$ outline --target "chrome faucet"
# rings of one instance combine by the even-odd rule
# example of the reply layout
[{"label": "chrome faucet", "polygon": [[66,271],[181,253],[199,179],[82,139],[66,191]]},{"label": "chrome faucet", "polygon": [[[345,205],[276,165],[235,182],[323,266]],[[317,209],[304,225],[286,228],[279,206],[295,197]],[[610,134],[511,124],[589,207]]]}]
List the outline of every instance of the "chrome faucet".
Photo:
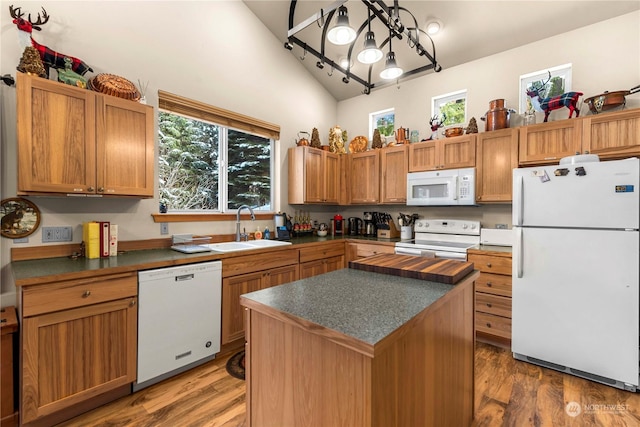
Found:
[{"label": "chrome faucet", "polygon": [[[237,210],[236,231],[236,240],[237,242],[241,241],[240,224],[240,218],[241,210],[247,208],[250,212],[251,216],[251,220],[254,221],[255,220],[255,216],[254,212],[250,206],[246,205],[241,205]],[[247,234],[243,233],[242,237],[246,240],[247,240]]]}]

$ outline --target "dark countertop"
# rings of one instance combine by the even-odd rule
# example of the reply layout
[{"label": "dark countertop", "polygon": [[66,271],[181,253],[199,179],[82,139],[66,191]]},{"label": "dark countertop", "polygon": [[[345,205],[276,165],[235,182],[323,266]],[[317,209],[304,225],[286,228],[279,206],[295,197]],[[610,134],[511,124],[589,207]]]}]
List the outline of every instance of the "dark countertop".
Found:
[{"label": "dark countertop", "polygon": [[335,331],[370,345],[375,345],[457,286],[441,283],[349,269],[343,269],[271,288],[245,294],[242,297]]},{"label": "dark countertop", "polygon": [[[129,251],[114,257],[95,259],[59,257],[22,261],[15,261],[10,264],[13,276],[17,286],[31,285],[66,279],[70,276],[78,278],[143,270],[217,260],[253,253],[277,250],[290,248],[290,246],[281,246],[274,248],[256,249],[249,251],[240,251],[233,253],[208,252],[195,254],[184,254],[167,248]],[[300,247],[325,242],[353,240],[391,244],[400,239],[378,239],[373,237],[355,236],[343,235],[345,236],[330,236],[322,237],[312,236],[296,237],[291,239],[292,247]]]}]

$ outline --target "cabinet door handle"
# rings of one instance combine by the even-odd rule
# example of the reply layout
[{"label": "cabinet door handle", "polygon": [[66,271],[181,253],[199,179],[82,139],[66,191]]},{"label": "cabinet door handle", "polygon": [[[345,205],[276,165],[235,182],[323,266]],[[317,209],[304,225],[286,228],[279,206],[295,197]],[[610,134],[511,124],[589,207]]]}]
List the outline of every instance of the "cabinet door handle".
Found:
[{"label": "cabinet door handle", "polygon": [[130,306],[135,306],[136,304],[136,300],[131,300],[130,302]]},{"label": "cabinet door handle", "polygon": [[89,187],[88,187],[87,191],[90,192],[94,192],[95,190],[95,188],[91,186]]},{"label": "cabinet door handle", "polygon": [[104,188],[103,187],[99,187],[98,190],[99,193],[103,193],[104,192]]},{"label": "cabinet door handle", "polygon": [[492,266],[492,264],[490,263],[488,263],[486,264],[488,268],[491,268]]},{"label": "cabinet door handle", "polygon": [[82,297],[85,298],[89,297],[91,295],[91,291],[87,290],[83,293]]}]

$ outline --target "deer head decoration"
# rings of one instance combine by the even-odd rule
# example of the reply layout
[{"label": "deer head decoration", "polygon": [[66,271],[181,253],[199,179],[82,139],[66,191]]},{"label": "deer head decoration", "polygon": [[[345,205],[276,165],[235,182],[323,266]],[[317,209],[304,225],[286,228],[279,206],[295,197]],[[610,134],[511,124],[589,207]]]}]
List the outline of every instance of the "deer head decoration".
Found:
[{"label": "deer head decoration", "polygon": [[72,62],[72,70],[77,73],[83,75],[88,71],[94,72],[84,61],[74,57],[60,53],[46,46],[40,44],[33,39],[32,34],[33,30],[41,31],[41,27],[49,21],[49,16],[44,8],[42,8],[42,17],[39,12],[35,22],[31,20],[31,14],[29,14],[26,20],[23,18],[24,14],[19,7],[15,8],[9,5],[10,14],[19,31],[19,39],[22,49],[32,45],[36,50],[37,48],[48,75],[50,67],[57,69],[65,69],[65,58],[70,58]]},{"label": "deer head decoration", "polygon": [[578,98],[584,94],[580,92],[569,92],[553,97],[542,98],[540,94],[544,88],[551,80],[551,74],[549,71],[549,79],[538,86],[534,85],[530,88],[526,90],[526,94],[531,98],[532,105],[536,111],[544,111],[545,115],[544,122],[547,122],[551,111],[564,107],[569,108],[569,119],[573,116],[574,110],[577,118],[579,117],[580,111],[577,107]]}]

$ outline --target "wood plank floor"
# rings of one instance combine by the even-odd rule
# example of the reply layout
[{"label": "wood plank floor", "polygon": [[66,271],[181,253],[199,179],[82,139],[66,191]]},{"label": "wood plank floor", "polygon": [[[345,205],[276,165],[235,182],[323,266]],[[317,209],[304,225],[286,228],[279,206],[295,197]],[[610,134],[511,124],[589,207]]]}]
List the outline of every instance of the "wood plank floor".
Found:
[{"label": "wood plank floor", "polygon": [[[515,360],[508,351],[484,344],[477,344],[475,358],[476,371],[475,416],[474,427],[496,426],[513,427],[533,426],[602,427],[640,427],[640,394],[627,392]],[[225,368],[229,354],[202,366],[99,408],[59,425],[65,427],[88,426],[115,426],[152,427],[160,426],[183,427],[245,427],[245,383],[228,375]]]}]

